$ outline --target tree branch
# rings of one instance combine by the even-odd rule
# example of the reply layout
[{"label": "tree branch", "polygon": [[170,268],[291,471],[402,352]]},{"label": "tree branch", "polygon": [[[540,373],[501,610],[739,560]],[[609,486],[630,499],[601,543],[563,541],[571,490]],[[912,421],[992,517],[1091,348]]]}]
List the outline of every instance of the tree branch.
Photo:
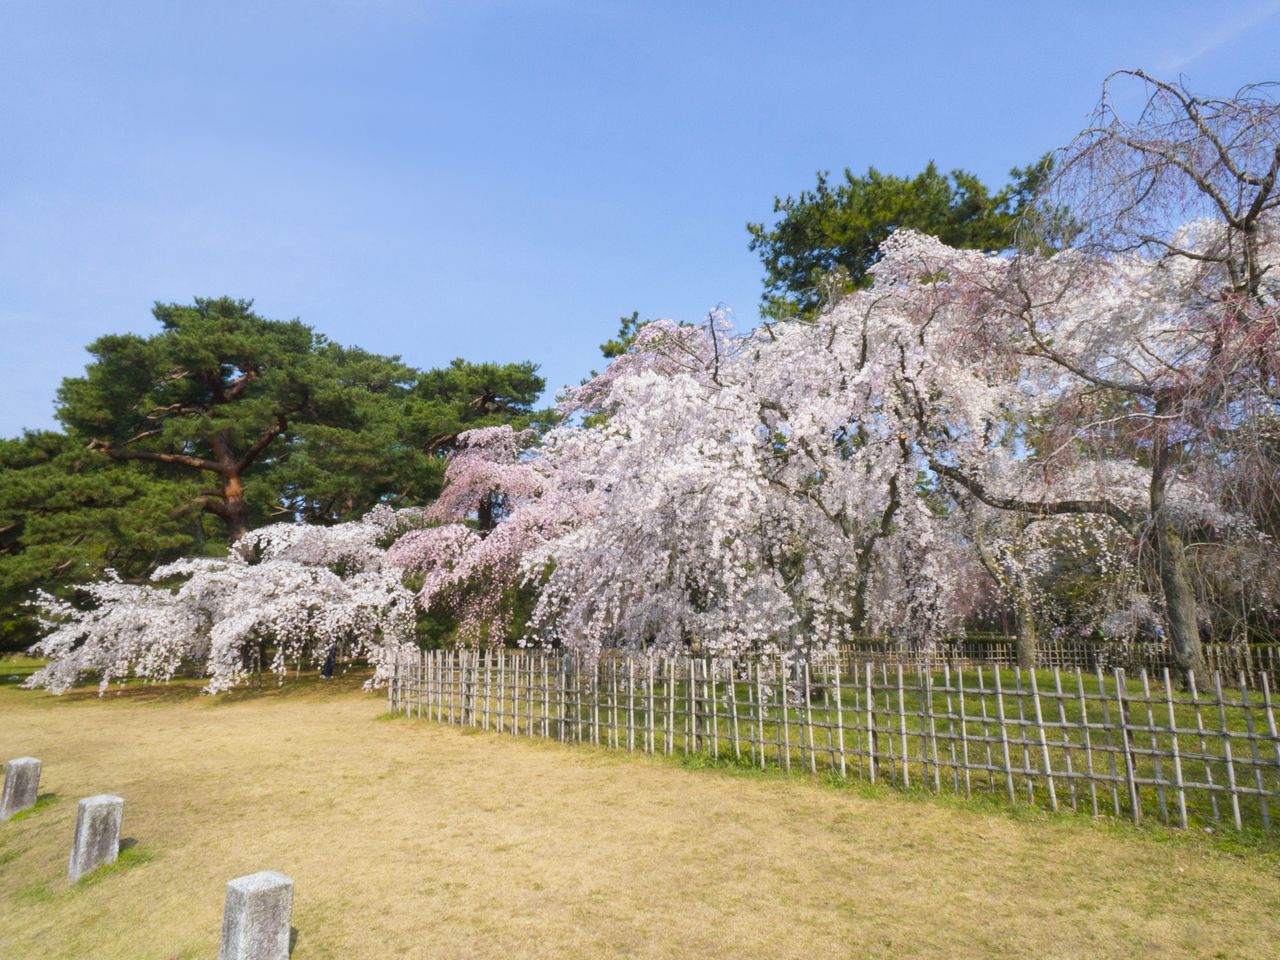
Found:
[{"label": "tree branch", "polygon": [[276,414],[275,425],[271,428],[253,444],[236,465],[236,473],[243,473],[275,438],[287,430],[287,422],[284,414]]},{"label": "tree branch", "polygon": [[222,473],[222,466],[217,462],[189,455],[139,450],[118,450],[108,441],[102,441],[95,438],[88,444],[88,449],[101,452],[114,460],[136,460],[186,466],[196,469],[206,470],[217,473]]},{"label": "tree branch", "polygon": [[1072,499],[1052,501],[1034,501],[1013,497],[1008,497],[992,493],[979,481],[956,468],[942,463],[930,456],[928,461],[931,469],[940,475],[959,484],[984,503],[997,509],[1021,513],[1037,517],[1074,514],[1093,514],[1107,516],[1132,535],[1138,536],[1139,526],[1136,520],[1124,509],[1106,499]]}]

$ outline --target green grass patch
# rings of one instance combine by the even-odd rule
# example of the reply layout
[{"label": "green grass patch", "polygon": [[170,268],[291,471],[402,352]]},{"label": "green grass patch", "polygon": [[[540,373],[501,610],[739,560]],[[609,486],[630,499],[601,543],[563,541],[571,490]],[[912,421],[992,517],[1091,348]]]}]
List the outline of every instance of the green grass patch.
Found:
[{"label": "green grass patch", "polygon": [[1255,827],[1237,831],[1229,825],[1214,827],[1195,827],[1185,830],[1150,819],[1139,824],[1105,815],[1095,817],[1087,810],[1074,810],[1063,804],[1055,811],[1019,800],[1011,803],[1001,794],[974,791],[969,797],[945,791],[938,793],[918,782],[907,788],[887,782],[874,783],[855,777],[841,777],[833,771],[821,770],[815,776],[796,762],[790,771],[771,765],[762,769],[749,758],[677,753],[673,755],[656,755],[653,759],[691,770],[714,771],[728,776],[816,783],[834,791],[851,793],[861,798],[881,802],[899,799],[914,803],[936,804],[952,809],[1000,817],[1017,822],[1033,822],[1060,828],[1081,828],[1127,838],[1141,837],[1160,843],[1199,849],[1209,848],[1233,855],[1258,857],[1275,862],[1280,870],[1280,838]]},{"label": "green grass patch", "polygon": [[73,884],[51,880],[40,881],[29,884],[17,891],[18,899],[30,903],[54,903],[76,895],[80,891],[93,887],[120,873],[141,866],[154,860],[156,855],[153,851],[132,843],[120,850],[117,860],[83,876]]},{"label": "green grass patch", "polygon": [[0,686],[18,686],[38,670],[47,664],[47,660],[20,655],[0,657]]},{"label": "green grass patch", "polygon": [[147,848],[133,844],[122,848],[115,862],[103,866],[79,879],[74,886],[78,888],[90,887],[102,882],[109,877],[150,862],[155,859],[155,853]]},{"label": "green grass patch", "polygon": [[44,904],[56,902],[60,897],[60,893],[53,889],[52,881],[41,881],[24,886],[17,891],[17,898],[22,901],[33,904]]},{"label": "green grass patch", "polygon": [[59,798],[57,794],[52,792],[39,795],[32,806],[16,814],[9,819],[8,824],[16,823],[34,816],[57,803]]}]

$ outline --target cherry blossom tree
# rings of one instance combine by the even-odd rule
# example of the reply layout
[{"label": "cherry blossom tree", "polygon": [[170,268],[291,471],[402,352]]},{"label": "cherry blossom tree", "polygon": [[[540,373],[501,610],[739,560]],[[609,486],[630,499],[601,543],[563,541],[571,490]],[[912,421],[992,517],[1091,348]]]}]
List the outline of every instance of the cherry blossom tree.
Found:
[{"label": "cherry blossom tree", "polygon": [[[689,647],[721,655],[760,651],[788,656],[809,654],[869,625],[935,635],[954,619],[955,557],[965,549],[916,489],[922,456],[903,441],[898,421],[872,413],[857,425],[849,418],[867,403],[865,313],[851,305],[808,325],[791,325],[734,337],[717,315],[697,329],[658,322],[602,375],[572,393],[568,402],[599,417],[552,431],[525,460],[504,445],[496,459],[518,476],[507,517],[488,535],[448,526],[411,534],[393,548],[392,557],[427,573],[423,601],[460,604],[471,639],[517,577],[538,590],[527,639],[595,652],[606,646],[671,650]],[[449,509],[456,521],[476,514],[480,496],[495,488],[487,461],[473,467],[462,455],[451,467]]]},{"label": "cherry blossom tree", "polygon": [[[1015,529],[987,559],[1013,597],[1026,597],[1032,574],[1049,566],[1047,548],[1096,551],[1107,542],[1113,568],[1124,558],[1130,600],[1152,589],[1182,670],[1201,669],[1196,575],[1186,552],[1203,544],[1244,544],[1268,550],[1248,512],[1224,496],[1224,475],[1258,453],[1237,446],[1257,414],[1275,408],[1273,242],[1249,242],[1248,264],[1223,266],[1223,226],[1202,220],[1168,231],[1170,248],[1107,249],[1086,243],[1054,254],[1041,246],[1007,257],[953,249],[933,239],[902,230],[883,245],[872,288],[852,295],[809,322],[774,324],[737,336],[712,323],[696,328],[656,324],[602,375],[570,394],[569,403],[603,418],[554,431],[526,467],[540,477],[508,522],[553,492],[567,512],[558,527],[505,544],[505,570],[516,567],[540,590],[531,625],[532,637],[582,647],[687,645],[718,652],[814,649],[859,629],[891,627],[926,638],[949,627],[971,558],[991,545],[961,507],[1009,514]],[[1264,174],[1247,204],[1266,212]],[[1258,275],[1242,293],[1233,277]],[[1259,239],[1271,236],[1266,218],[1256,228]]]},{"label": "cherry blossom tree", "polygon": [[719,309],[708,312],[706,325],[679,324],[669,319],[659,319],[641,325],[630,345],[612,360],[604,372],[575,387],[566,388],[556,408],[564,417],[580,412],[597,413],[610,406],[613,386],[620,381],[643,371],[650,371],[663,377],[683,373],[699,378],[716,371],[723,350],[727,351],[732,341],[732,333],[726,312]]},{"label": "cherry blossom tree", "polygon": [[[1173,398],[1164,385],[1218,377],[1198,367],[1214,362],[1203,344],[1204,317],[1188,303],[1184,281],[1162,257],[1125,256],[1097,259],[1073,250],[1050,257],[1033,254],[1002,258],[951,250],[928,238],[901,233],[892,238],[877,269],[877,309],[897,314],[905,325],[885,341],[894,347],[882,355],[892,395],[914,422],[903,425],[931,470],[955,496],[970,495],[988,506],[1030,517],[1091,516],[1108,518],[1146,551],[1158,575],[1167,625],[1179,666],[1185,671],[1202,669],[1194,588],[1183,544],[1190,538],[1215,540],[1246,531],[1248,518],[1224,510],[1215,473],[1213,435],[1238,414],[1225,398],[1211,417],[1203,406]],[[1226,392],[1250,391],[1247,378]]]},{"label": "cherry blossom tree", "polygon": [[523,450],[536,436],[505,425],[460,433],[457,447],[448,457],[443,494],[425,513],[430,526],[406,533],[393,544],[387,557],[392,564],[423,577],[417,599],[425,611],[443,610],[455,619],[459,642],[478,645],[504,644],[514,618],[516,595],[522,581],[521,561],[534,545],[572,521],[576,513],[547,476],[545,462]]},{"label": "cherry blossom tree", "polygon": [[413,596],[402,584],[400,570],[385,563],[384,542],[413,517],[378,507],[362,520],[328,527],[283,523],[246,534],[229,557],[187,559],[159,568],[147,584],[124,583],[113,576],[85,587],[94,602],[87,611],[46,595],[41,602],[48,632],[32,651],[51,660],[26,683],[61,693],[86,675],[97,675],[101,690],[130,676],[166,681],[187,664],[203,664],[209,693],[224,691],[244,681],[256,666],[255,659],[264,648],[271,651],[270,669],[282,677],[290,663],[321,659],[335,645],[368,657],[375,665],[375,682],[388,670],[398,649],[412,640],[415,620]]},{"label": "cherry blossom tree", "polygon": [[[913,234],[895,234],[877,270],[877,288],[935,350],[900,345],[896,390],[915,418],[912,437],[942,479],[993,507],[1032,516],[1075,514],[1107,517],[1139,543],[1158,577],[1161,608],[1177,663],[1184,672],[1203,670],[1199,631],[1203,621],[1187,544],[1218,541],[1246,524],[1243,510],[1229,516],[1221,494],[1224,464],[1237,472],[1275,455],[1257,437],[1257,426],[1275,415],[1280,338],[1276,302],[1277,171],[1280,167],[1280,107],[1253,89],[1229,101],[1199,101],[1179,86],[1132,74],[1149,92],[1137,120],[1125,120],[1105,97],[1095,124],[1064,152],[1042,211],[1069,209],[1087,226],[1073,238],[1075,246],[1056,255],[989,256],[957,251]],[[966,408],[957,402],[962,391],[983,405]],[[1197,217],[1180,225],[1176,215]]]}]

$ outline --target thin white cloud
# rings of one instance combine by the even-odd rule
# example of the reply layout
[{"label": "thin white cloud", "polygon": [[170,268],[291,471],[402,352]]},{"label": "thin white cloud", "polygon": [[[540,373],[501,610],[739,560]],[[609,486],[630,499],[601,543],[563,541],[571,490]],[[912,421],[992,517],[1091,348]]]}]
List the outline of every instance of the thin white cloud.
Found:
[{"label": "thin white cloud", "polygon": [[1204,57],[1226,46],[1242,35],[1262,25],[1280,12],[1280,0],[1266,0],[1230,16],[1222,18],[1213,29],[1198,33],[1196,37],[1188,41],[1197,44],[1188,50],[1172,56],[1159,66],[1160,73],[1166,75],[1175,74]]}]

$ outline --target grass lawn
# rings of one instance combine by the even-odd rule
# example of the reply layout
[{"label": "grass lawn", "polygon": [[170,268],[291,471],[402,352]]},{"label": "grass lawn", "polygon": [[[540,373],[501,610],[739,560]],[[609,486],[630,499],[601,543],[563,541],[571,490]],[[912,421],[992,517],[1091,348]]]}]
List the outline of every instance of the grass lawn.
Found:
[{"label": "grass lawn", "polygon": [[0,657],[0,685],[13,686],[19,685],[38,669],[45,665],[48,661],[20,655]]},{"label": "grass lawn", "polygon": [[[243,873],[275,868],[295,878],[296,958],[523,957],[813,958],[820,957],[1271,957],[1280,941],[1280,854],[1162,829],[1145,830],[873,789],[837,789],[803,778],[686,768],[672,761],[473,732],[383,715],[385,702],[350,679],[214,697],[198,697],[195,684],[134,688],[99,699],[89,690],[57,698],[0,684],[0,758],[31,754],[45,761],[40,808],[0,827],[0,958],[215,958],[226,882]],[[64,879],[77,798],[104,791],[124,796],[126,849],[117,867],[72,887]]]},{"label": "grass lawn", "polygon": [[818,668],[809,680],[811,696],[807,705],[801,683],[777,684],[776,662],[745,683],[740,664],[735,683],[722,670],[709,679],[705,661],[653,668],[606,659],[566,683],[555,665],[520,655],[480,663],[448,656],[404,671],[394,699],[399,710],[485,729],[518,727],[564,741],[604,743],[671,755],[701,755],[723,761],[900,784],[967,796],[986,793],[1052,809],[1051,782],[1061,807],[1149,822],[1178,823],[1184,803],[1188,827],[1214,832],[1239,826],[1254,841],[1273,845],[1280,835],[1268,829],[1280,802],[1280,743],[1269,733],[1275,729],[1274,704],[1266,692],[1229,689],[1192,695],[1148,678],[1031,672],[986,668],[923,673],[880,666],[866,684],[862,667],[844,671],[837,694],[831,670]]}]

